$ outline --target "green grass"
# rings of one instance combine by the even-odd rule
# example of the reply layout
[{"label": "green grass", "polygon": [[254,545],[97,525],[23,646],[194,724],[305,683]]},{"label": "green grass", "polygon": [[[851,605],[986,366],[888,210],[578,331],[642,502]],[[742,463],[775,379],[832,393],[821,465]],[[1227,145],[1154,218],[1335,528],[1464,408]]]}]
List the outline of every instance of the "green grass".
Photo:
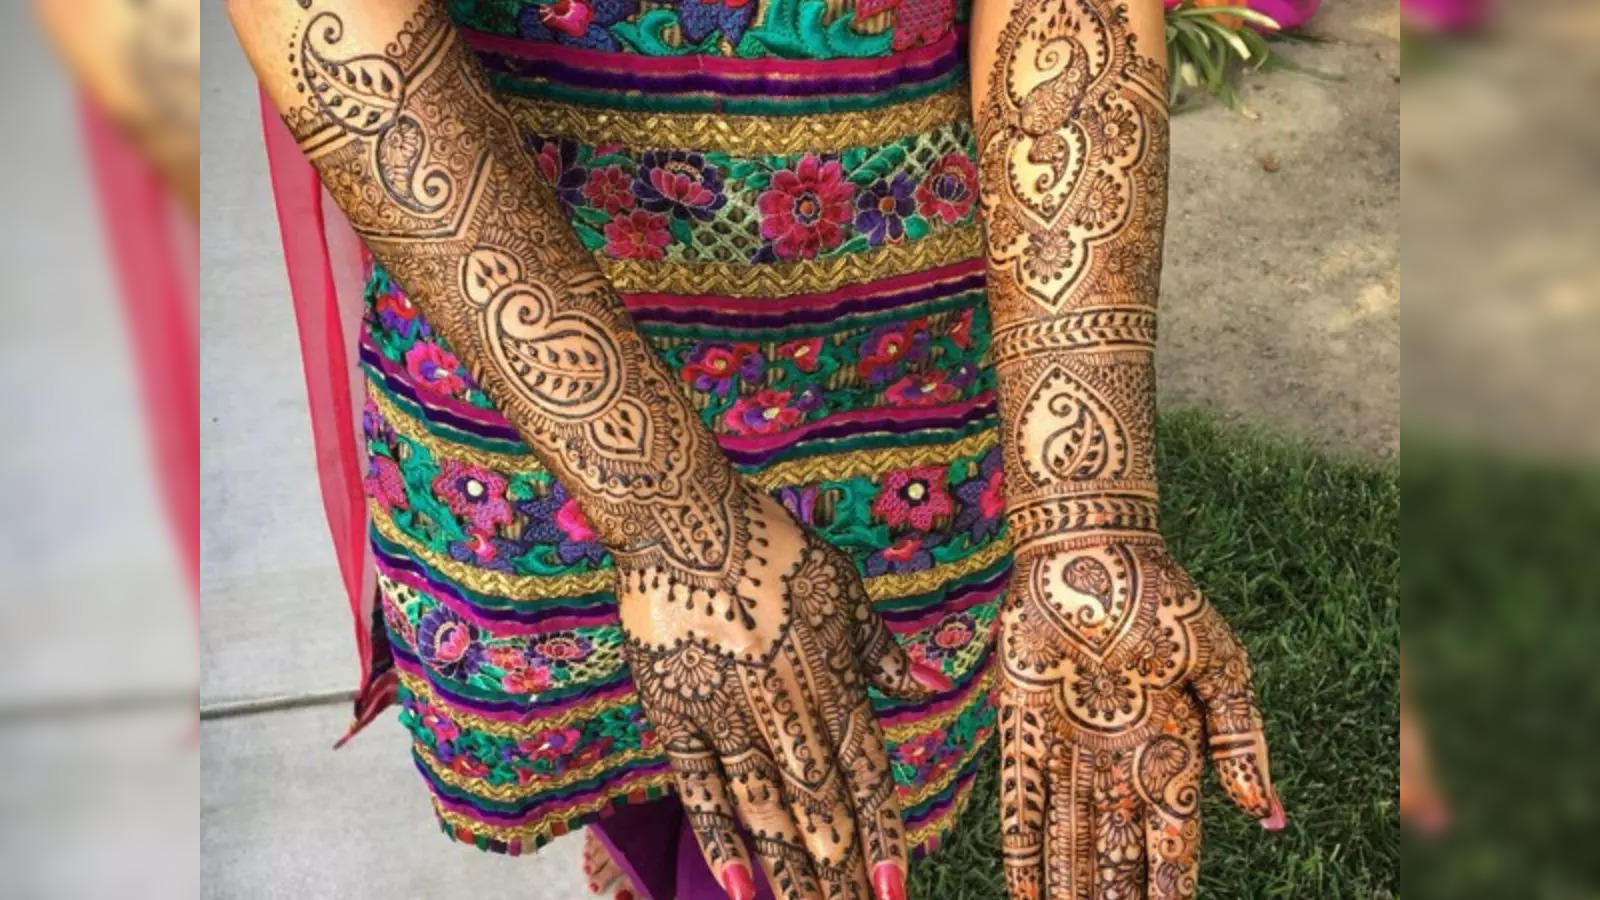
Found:
[{"label": "green grass", "polygon": [[[1397,697],[1399,669],[1399,482],[1397,468],[1333,459],[1259,432],[1226,427],[1203,413],[1182,413],[1161,419],[1160,453],[1165,531],[1172,547],[1251,651],[1272,753],[1274,775],[1288,814],[1288,829],[1271,836],[1233,810],[1209,776],[1202,816],[1206,829],[1200,894],[1205,898],[1378,898],[1398,896],[1400,842],[1397,815]],[[993,753],[976,784],[973,801],[953,839],[934,856],[913,866],[910,896],[951,900],[1003,898]]]}]

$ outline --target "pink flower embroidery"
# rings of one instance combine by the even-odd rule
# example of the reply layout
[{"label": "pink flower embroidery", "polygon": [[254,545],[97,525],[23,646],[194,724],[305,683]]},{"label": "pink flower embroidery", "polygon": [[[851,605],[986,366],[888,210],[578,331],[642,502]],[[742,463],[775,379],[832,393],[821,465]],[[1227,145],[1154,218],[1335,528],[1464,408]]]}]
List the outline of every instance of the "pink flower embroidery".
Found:
[{"label": "pink flower embroidery", "polygon": [[433,342],[419,341],[406,352],[405,361],[408,372],[420,387],[431,393],[444,397],[457,397],[464,391],[466,384],[458,359],[451,353]]},{"label": "pink flower embroidery", "polygon": [[977,199],[978,173],[970,158],[964,152],[953,152],[943,157],[931,168],[917,188],[915,194],[919,211],[929,219],[938,219],[949,225],[957,222],[968,214]]},{"label": "pink flower embroidery", "polygon": [[605,226],[606,252],[615,258],[654,261],[662,260],[671,237],[667,229],[665,216],[640,210],[633,210],[616,217]]},{"label": "pink flower embroidery", "polygon": [[613,216],[634,206],[635,199],[631,189],[631,180],[619,166],[614,165],[592,171],[583,189],[584,195],[590,205],[603,210]]},{"label": "pink flower embroidery", "polygon": [[408,508],[408,502],[405,491],[403,477],[396,463],[388,457],[374,454],[369,457],[368,471],[363,480],[363,486],[368,496],[377,501],[386,512]]},{"label": "pink flower embroidery", "polygon": [[949,329],[947,335],[957,346],[963,349],[969,348],[973,342],[971,332],[974,314],[972,308],[963,311]]},{"label": "pink flower embroidery", "polygon": [[594,16],[593,8],[583,0],[557,0],[557,2],[546,5],[539,9],[540,20],[549,28],[575,38],[583,37]]},{"label": "pink flower embroidery", "polygon": [[595,540],[596,535],[575,500],[569,498],[556,513],[555,520],[556,524],[566,536],[568,540],[577,543],[585,543]]},{"label": "pink flower embroidery", "polygon": [[761,435],[777,433],[792,428],[803,420],[804,413],[790,404],[792,392],[767,389],[759,392],[752,397],[739,399],[724,415],[724,423],[733,433],[743,435]]},{"label": "pink flower embroidery", "polygon": [[505,497],[507,482],[503,476],[484,468],[469,465],[453,459],[444,459],[441,464],[439,473],[432,483],[433,490],[446,504],[452,512],[468,520],[469,530],[481,535],[492,534],[496,527],[510,525],[512,517],[511,508]]},{"label": "pink flower embroidery", "polygon": [[761,235],[773,242],[773,252],[782,259],[812,258],[839,245],[843,239],[843,226],[850,221],[854,188],[845,178],[841,164],[833,159],[824,163],[816,155],[806,155],[793,168],[780,170],[773,174],[769,188],[760,195],[756,204],[762,216]]},{"label": "pink flower embroidery", "polygon": [[[872,513],[894,528],[909,525],[919,531],[930,531],[939,520],[954,512],[954,502],[945,487],[946,470],[938,465],[897,470],[885,475],[880,491],[872,506]],[[892,547],[884,551],[885,557],[898,561],[890,552],[896,548]]]}]

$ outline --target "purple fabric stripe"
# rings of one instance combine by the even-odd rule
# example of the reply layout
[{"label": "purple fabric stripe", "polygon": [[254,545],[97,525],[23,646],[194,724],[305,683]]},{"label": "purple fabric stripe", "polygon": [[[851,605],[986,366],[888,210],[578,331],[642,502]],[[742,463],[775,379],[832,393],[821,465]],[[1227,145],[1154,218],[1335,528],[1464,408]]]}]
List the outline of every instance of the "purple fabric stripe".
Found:
[{"label": "purple fabric stripe", "polygon": [[[977,422],[994,415],[995,405],[992,400],[974,406],[964,414],[945,416],[931,416],[908,421],[882,421],[874,423],[846,422],[835,425],[825,424],[806,435],[805,440],[764,451],[739,451],[723,448],[725,455],[738,466],[761,466],[781,455],[787,454],[794,449],[817,440],[860,436],[873,433],[902,434],[916,434],[922,437],[930,437],[929,432],[939,429],[951,429]],[[921,443],[935,443],[932,439]]]},{"label": "purple fabric stripe", "polygon": [[430,421],[446,425],[478,436],[509,441],[521,442],[521,436],[509,426],[503,428],[463,418],[426,404],[411,385],[391,371],[387,360],[380,354],[363,345],[361,354],[362,362],[370,365],[382,372],[384,385],[390,392],[406,398],[425,410]]},{"label": "purple fabric stripe", "polygon": [[831,307],[785,310],[782,315],[642,307],[630,307],[630,313],[637,322],[712,327],[728,327],[754,330],[764,328],[786,328],[796,325],[833,322],[847,315],[875,312],[936,300],[982,289],[985,284],[985,274],[980,272],[969,276],[897,292],[848,300]]},{"label": "purple fabric stripe", "polygon": [[927,604],[917,607],[881,611],[880,615],[887,623],[904,622],[928,617],[932,609],[957,607],[962,600],[973,594],[999,590],[1011,576],[1011,567],[1007,565],[997,572],[995,576],[982,582],[966,584],[953,589],[946,585],[943,591]]},{"label": "purple fabric stripe", "polygon": [[673,74],[620,70],[603,70],[569,65],[556,59],[528,59],[480,51],[479,58],[490,71],[515,77],[539,78],[580,88],[638,92],[655,96],[688,93],[705,93],[726,96],[806,97],[868,94],[936,80],[947,75],[961,64],[963,44],[955,44],[950,50],[927,62],[869,75],[843,75],[809,78],[781,77],[733,77],[704,72]]}]

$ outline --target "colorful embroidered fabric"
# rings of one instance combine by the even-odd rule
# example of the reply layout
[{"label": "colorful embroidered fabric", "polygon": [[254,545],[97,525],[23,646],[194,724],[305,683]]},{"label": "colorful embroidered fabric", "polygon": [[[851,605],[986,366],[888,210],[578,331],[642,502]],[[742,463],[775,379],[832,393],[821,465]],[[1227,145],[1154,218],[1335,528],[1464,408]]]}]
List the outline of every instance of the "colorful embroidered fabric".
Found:
[{"label": "colorful embroidered fabric", "polygon": [[[693,0],[645,7],[622,0],[456,0],[450,4],[493,75],[576,229],[736,466],[822,535],[854,556],[880,612],[914,657],[936,663],[957,686],[928,705],[877,700],[914,846],[932,848],[964,805],[979,753],[992,731],[990,658],[997,606],[1009,572],[973,156],[961,35],[950,3],[902,0],[851,11],[834,0]],[[485,849],[520,854],[615,807],[670,791],[670,772],[623,665],[607,555],[564,488],[544,470],[401,291],[378,269],[369,280],[361,358],[368,380],[366,477],[384,628],[416,759],[446,833]]]}]

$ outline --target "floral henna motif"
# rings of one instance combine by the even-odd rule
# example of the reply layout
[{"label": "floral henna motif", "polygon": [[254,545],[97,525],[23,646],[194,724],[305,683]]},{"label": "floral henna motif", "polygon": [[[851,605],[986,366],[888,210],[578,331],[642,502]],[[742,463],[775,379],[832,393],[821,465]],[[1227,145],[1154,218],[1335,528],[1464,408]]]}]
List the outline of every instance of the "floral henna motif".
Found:
[{"label": "floral henna motif", "polygon": [[[926,696],[906,659],[875,614],[848,558],[818,539],[781,528],[787,518],[774,501],[753,498],[751,546],[756,563],[729,597],[714,591],[687,591],[643,569],[625,573],[619,601],[628,658],[644,709],[663,734],[677,774],[679,792],[714,873],[745,864],[746,835],[782,897],[863,897],[876,867],[904,860],[905,838],[888,761],[867,691],[868,681],[899,697]],[[776,587],[779,601],[749,608],[754,620],[740,643],[725,640],[727,614],[766,583]],[[884,661],[862,669],[862,659]]]},{"label": "floral henna motif", "polygon": [[1133,14],[1123,0],[1014,0],[975,20],[973,45],[994,47],[994,58],[974,87],[995,358],[1004,434],[1007,518],[1016,547],[1015,576],[1001,622],[1002,817],[1008,889],[1015,898],[1192,898],[1197,890],[1199,777],[1207,748],[1234,803],[1262,819],[1277,812],[1247,659],[1225,624],[1166,550],[1157,528],[1153,368],[1156,304],[1166,201],[1167,133],[1163,65],[1137,42],[1134,34],[1159,36],[1159,5],[1144,3]]}]

